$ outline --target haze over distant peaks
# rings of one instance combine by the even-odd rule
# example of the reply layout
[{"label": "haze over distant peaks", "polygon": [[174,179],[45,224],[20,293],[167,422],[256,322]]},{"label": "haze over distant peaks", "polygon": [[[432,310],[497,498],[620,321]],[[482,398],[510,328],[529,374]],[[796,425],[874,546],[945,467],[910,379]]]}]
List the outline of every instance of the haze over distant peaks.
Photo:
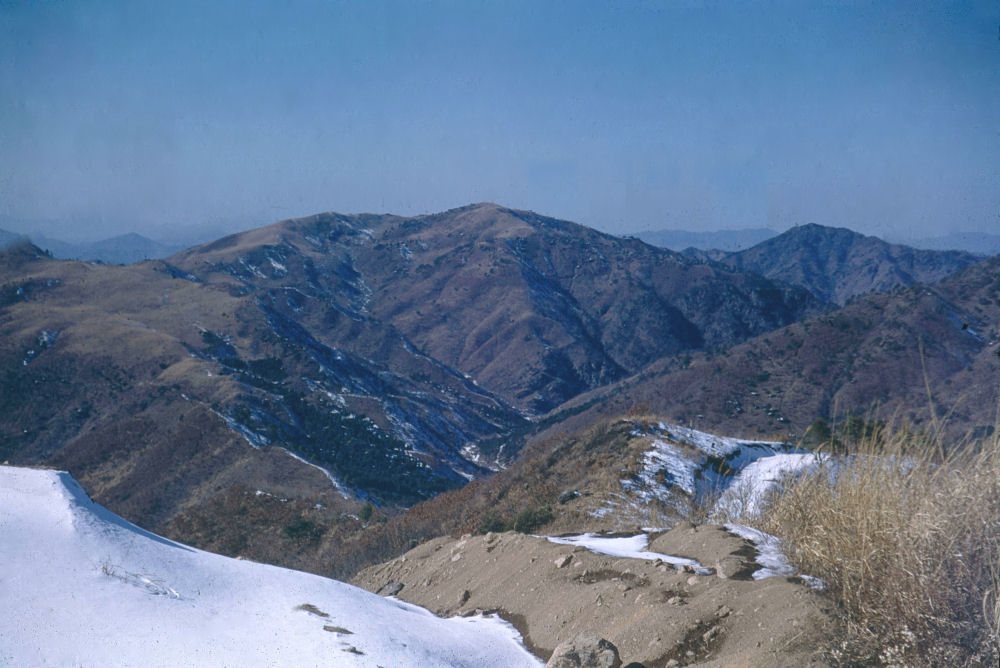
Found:
[{"label": "haze over distant peaks", "polygon": [[637,232],[634,236],[652,245],[677,251],[693,248],[704,250],[718,250],[732,252],[743,250],[776,236],[778,232],[765,228],[754,228],[750,229],[723,230],[708,232],[697,232],[681,230],[656,230]]}]

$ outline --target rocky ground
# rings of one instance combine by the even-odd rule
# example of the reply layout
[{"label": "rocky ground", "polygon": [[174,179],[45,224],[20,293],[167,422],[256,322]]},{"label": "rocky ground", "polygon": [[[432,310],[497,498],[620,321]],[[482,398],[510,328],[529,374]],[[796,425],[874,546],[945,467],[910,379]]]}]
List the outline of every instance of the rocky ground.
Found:
[{"label": "rocky ground", "polygon": [[826,665],[822,657],[823,637],[832,629],[827,607],[821,596],[794,577],[772,577],[754,580],[756,550],[753,544],[718,526],[682,524],[653,538],[648,551],[692,558],[705,568],[679,567],[658,559],[621,558],[594,553],[585,547],[552,543],[548,538],[510,533],[432,539],[392,561],[363,570],[352,583],[423,606],[442,616],[467,615],[492,610],[518,627],[532,651],[547,660],[560,643],[584,633],[606,639],[617,647],[623,666],[635,662],[650,668],[665,666],[793,666]]}]

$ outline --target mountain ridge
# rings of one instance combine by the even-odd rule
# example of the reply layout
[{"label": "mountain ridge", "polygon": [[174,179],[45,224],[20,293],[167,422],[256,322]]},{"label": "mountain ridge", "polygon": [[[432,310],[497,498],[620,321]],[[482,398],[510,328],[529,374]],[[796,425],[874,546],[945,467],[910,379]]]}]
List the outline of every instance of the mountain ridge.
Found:
[{"label": "mountain ridge", "polygon": [[884,292],[913,283],[933,283],[958,270],[981,261],[983,257],[960,251],[919,250],[907,246],[888,243],[877,237],[863,235],[848,229],[807,224],[794,227],[784,233],[741,251],[713,258],[738,270],[753,271],[768,277],[805,287],[822,300],[842,305],[854,297],[871,292]]}]

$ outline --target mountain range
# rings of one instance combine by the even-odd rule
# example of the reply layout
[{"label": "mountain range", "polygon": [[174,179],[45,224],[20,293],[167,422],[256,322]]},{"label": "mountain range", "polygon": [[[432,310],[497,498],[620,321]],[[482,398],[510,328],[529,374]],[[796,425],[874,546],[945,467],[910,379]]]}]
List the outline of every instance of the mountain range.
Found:
[{"label": "mountain range", "polygon": [[0,460],[67,467],[99,502],[146,527],[224,551],[309,568],[320,544],[364,539],[359,513],[374,506],[389,514],[512,466],[521,449],[629,412],[655,412],[676,421],[751,436],[797,437],[816,419],[869,411],[875,402],[928,425],[947,416],[950,429],[988,428],[996,404],[997,262],[965,254],[915,251],[843,230],[804,225],[747,250],[713,259],[675,252],[537,214],[486,203],[420,217],[326,214],[277,223],[181,251],[167,258],[122,266],[56,260],[22,240],[0,255]]},{"label": "mountain range", "polygon": [[130,264],[144,260],[164,258],[183,249],[182,246],[162,243],[135,233],[129,233],[93,242],[71,243],[41,235],[28,236],[0,229],[0,249],[23,239],[28,239],[57,259],[69,259],[91,261],[112,264]]}]

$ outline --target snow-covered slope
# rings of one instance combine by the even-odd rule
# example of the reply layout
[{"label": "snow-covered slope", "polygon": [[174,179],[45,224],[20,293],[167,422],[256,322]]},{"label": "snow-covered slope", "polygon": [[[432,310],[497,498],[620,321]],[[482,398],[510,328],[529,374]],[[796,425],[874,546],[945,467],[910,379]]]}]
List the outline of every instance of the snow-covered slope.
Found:
[{"label": "snow-covered slope", "polygon": [[660,422],[638,425],[631,435],[647,443],[640,469],[621,481],[621,491],[612,495],[593,515],[599,517],[610,515],[657,523],[657,509],[665,509],[682,517],[690,513],[694,506],[713,508],[716,518],[721,515],[736,516],[753,514],[771,487],[784,475],[809,469],[819,462],[818,456],[782,442],[746,440],[720,436],[673,424]]},{"label": "snow-covered slope", "polygon": [[92,502],[68,473],[0,466],[0,600],[4,613],[0,618],[0,665],[146,666],[209,665],[509,666],[541,665],[523,646],[516,631],[500,619],[480,617],[441,619],[421,608],[393,599],[383,598],[344,583],[286,569],[232,559],[186,547],[140,529]]}]

